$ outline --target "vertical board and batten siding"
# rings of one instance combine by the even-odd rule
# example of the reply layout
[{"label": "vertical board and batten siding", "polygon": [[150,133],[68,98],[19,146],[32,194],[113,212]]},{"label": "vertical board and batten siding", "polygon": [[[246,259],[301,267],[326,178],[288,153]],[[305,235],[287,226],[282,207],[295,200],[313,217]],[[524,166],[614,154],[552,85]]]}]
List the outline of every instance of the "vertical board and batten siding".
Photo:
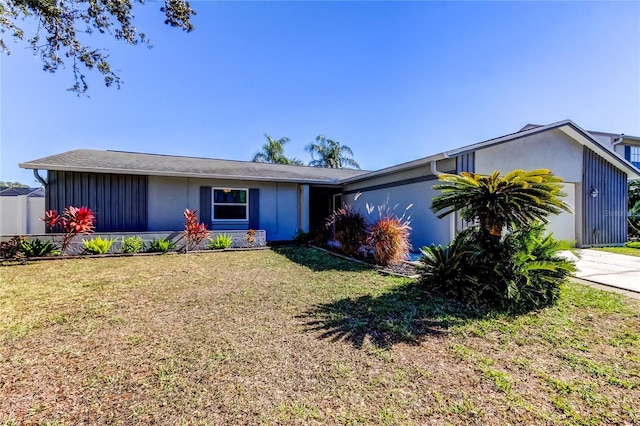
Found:
[{"label": "vertical board and batten siding", "polygon": [[61,213],[67,206],[86,206],[93,210],[96,216],[96,232],[125,231],[147,231],[147,189],[148,185],[146,176],[72,172],[48,171],[48,182],[46,190],[46,210],[53,209]]},{"label": "vertical board and batten siding", "polygon": [[[613,245],[622,244],[627,241],[627,209],[628,205],[627,178],[626,174],[588,148],[584,146],[583,158],[584,166],[583,171],[584,175],[582,188],[583,206],[583,246]],[[598,194],[595,198],[591,194],[591,189],[597,189]]]},{"label": "vertical board and batten siding", "polygon": [[456,174],[460,174],[462,172],[468,172],[475,173],[475,152],[470,152],[472,153],[463,154],[456,157]]}]

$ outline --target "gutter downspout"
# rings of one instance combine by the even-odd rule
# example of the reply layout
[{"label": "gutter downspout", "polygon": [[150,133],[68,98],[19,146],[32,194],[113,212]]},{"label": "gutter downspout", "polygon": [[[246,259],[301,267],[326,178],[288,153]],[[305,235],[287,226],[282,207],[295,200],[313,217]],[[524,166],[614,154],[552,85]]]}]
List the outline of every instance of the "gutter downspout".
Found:
[{"label": "gutter downspout", "polygon": [[48,182],[38,174],[39,170],[37,169],[33,169],[33,173],[36,180],[42,184],[45,189],[48,184]]},{"label": "gutter downspout", "polygon": [[[449,215],[450,219],[449,229],[450,233],[450,241],[454,240],[456,235],[456,231],[457,213],[453,213]],[[432,175],[438,176],[445,173],[438,170],[436,166],[437,161],[435,160],[429,163],[430,167],[430,171]]]}]

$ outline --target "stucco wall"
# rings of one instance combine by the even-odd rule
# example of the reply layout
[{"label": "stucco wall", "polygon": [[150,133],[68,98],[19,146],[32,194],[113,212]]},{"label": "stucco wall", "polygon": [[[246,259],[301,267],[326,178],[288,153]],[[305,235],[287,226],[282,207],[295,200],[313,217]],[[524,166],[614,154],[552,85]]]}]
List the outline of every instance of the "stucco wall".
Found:
[{"label": "stucco wall", "polygon": [[[260,189],[259,212],[259,228],[267,231],[267,241],[291,239],[299,226],[298,185],[286,183],[214,180],[185,178],[156,177],[150,176],[148,183],[148,227],[149,231],[164,231],[179,230],[183,228],[184,221],[183,212],[185,208],[200,210],[200,186],[231,188],[256,188]],[[248,221],[214,223],[211,229],[248,229]]]},{"label": "stucco wall", "polygon": [[542,168],[550,169],[554,174],[563,178],[565,182],[580,182],[582,178],[582,146],[558,130],[554,130],[539,134],[535,134],[528,137],[478,150],[475,156],[475,172],[485,174],[498,170],[504,173],[519,168],[530,170]]},{"label": "stucco wall", "polygon": [[[363,214],[367,214],[366,204],[376,207],[368,217],[373,221],[379,216],[377,206],[386,205],[396,216],[401,216],[409,205],[414,205],[406,211],[406,215],[411,217],[411,242],[414,251],[418,251],[423,246],[433,244],[448,244],[452,237],[452,225],[450,217],[439,219],[430,210],[432,198],[440,191],[435,191],[432,187],[437,181],[430,173],[430,169],[428,165],[408,171],[389,175],[370,181],[346,186],[343,200],[359,209]],[[417,176],[430,177],[431,180],[378,189],[368,189],[377,185],[389,184],[412,178]],[[446,171],[452,168],[455,169],[455,163],[451,160],[437,162],[437,170]]]},{"label": "stucco wall", "polygon": [[583,147],[560,131],[556,130],[534,135],[510,142],[478,150],[475,155],[475,173],[489,174],[496,170],[506,173],[519,168],[529,170],[544,168],[550,169],[555,175],[562,177],[565,182],[564,192],[568,193],[564,200],[574,208],[576,214],[565,213],[555,216],[550,216],[548,228],[553,233],[555,238],[580,241],[582,233],[578,229],[582,219],[580,206],[582,196],[580,191],[576,191],[576,184],[581,184],[583,171]]}]

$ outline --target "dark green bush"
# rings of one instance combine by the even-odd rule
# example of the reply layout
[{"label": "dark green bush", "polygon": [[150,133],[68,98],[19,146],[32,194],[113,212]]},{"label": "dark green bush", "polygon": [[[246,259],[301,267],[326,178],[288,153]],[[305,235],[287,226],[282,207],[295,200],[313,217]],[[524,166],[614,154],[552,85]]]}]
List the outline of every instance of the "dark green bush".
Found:
[{"label": "dark green bush", "polygon": [[307,232],[301,230],[297,232],[292,236],[292,240],[297,244],[308,244],[311,239],[311,233]]},{"label": "dark green bush", "polygon": [[59,254],[59,250],[57,246],[51,241],[47,240],[41,240],[36,238],[32,240],[22,240],[20,247],[20,251],[27,257],[42,257],[51,255],[55,254]]},{"label": "dark green bush", "polygon": [[518,312],[541,308],[552,304],[557,300],[561,283],[575,271],[575,264],[558,255],[558,251],[572,248],[569,243],[553,239],[550,235],[544,236],[544,227],[539,224],[504,235],[499,242],[485,240],[477,227],[471,227],[460,233],[448,247],[434,246],[423,248],[423,257],[420,262],[421,282],[428,291],[471,304],[484,305],[505,311]]},{"label": "dark green bush", "polygon": [[159,239],[154,239],[150,242],[149,247],[147,251],[150,252],[156,252],[165,253],[170,250],[175,249],[176,245],[173,242],[166,238],[161,238]]}]

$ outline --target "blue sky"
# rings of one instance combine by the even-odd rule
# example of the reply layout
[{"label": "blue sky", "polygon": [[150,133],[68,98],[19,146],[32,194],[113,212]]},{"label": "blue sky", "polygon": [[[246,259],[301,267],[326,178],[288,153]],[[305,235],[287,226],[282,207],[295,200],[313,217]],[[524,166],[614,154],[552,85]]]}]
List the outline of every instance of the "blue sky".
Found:
[{"label": "blue sky", "polygon": [[128,46],[95,36],[90,44],[110,48],[112,68],[117,69],[125,83],[120,90],[104,88],[99,74],[89,73],[89,97],[78,97],[64,89],[72,85],[71,69],[46,74],[24,45],[9,43],[13,55],[1,55],[0,180],[16,180],[35,185],[32,173],[18,168],[18,163],[77,148],[95,148],[243,160],[250,160],[265,141],[263,133],[291,139],[285,154],[308,161],[304,146],[322,133],[351,147],[362,168],[373,170],[517,131],[527,123],[545,124],[569,118],[585,129],[640,135],[640,2],[222,2],[194,1],[196,30],[188,34],[164,26],[159,2],[135,6],[136,25],[151,38],[154,48]]}]

